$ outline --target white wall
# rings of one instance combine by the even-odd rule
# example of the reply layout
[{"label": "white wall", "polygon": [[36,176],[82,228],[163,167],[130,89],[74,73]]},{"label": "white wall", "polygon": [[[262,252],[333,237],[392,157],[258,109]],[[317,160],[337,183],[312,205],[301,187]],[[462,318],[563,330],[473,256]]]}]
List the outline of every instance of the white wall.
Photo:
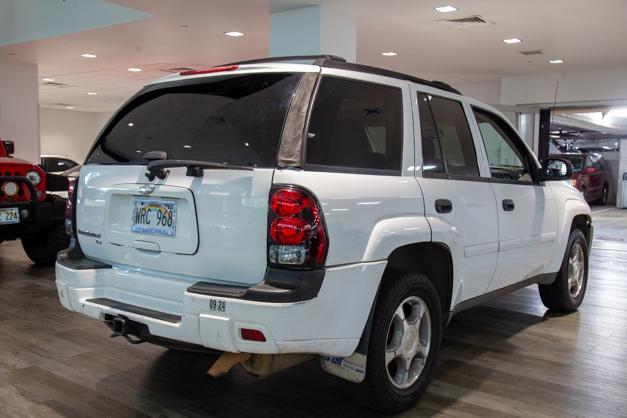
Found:
[{"label": "white wall", "polygon": [[40,112],[41,136],[41,153],[66,156],[78,162],[83,162],[97,135],[104,123],[108,120],[110,113],[102,113],[58,110],[42,108]]},{"label": "white wall", "polygon": [[38,70],[36,65],[0,61],[0,137],[6,140],[11,140],[15,141],[16,156],[34,162],[39,161],[40,150],[39,131],[39,109]]},{"label": "white wall", "polygon": [[501,81],[501,104],[554,104],[557,83],[559,80],[559,87],[557,91],[557,103],[596,102],[602,102],[621,101],[627,99],[627,67],[622,68],[602,69],[519,76],[502,76]]}]

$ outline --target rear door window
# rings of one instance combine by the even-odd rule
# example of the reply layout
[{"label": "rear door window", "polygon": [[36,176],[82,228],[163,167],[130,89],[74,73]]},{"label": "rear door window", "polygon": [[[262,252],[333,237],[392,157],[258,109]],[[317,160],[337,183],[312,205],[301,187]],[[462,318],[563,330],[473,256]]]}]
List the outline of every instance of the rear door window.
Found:
[{"label": "rear door window", "polygon": [[306,164],[313,169],[325,167],[334,171],[354,171],[359,172],[372,170],[400,175],[403,136],[402,103],[402,94],[400,88],[365,82],[324,76],[318,89],[309,124],[306,152]]},{"label": "rear door window", "polygon": [[461,102],[454,100],[418,92],[418,99],[421,125],[423,161],[423,175],[428,176],[435,173],[447,172],[449,176],[453,176],[474,178],[479,177],[479,171],[476,152],[467,119]]},{"label": "rear door window", "polygon": [[278,73],[263,73],[234,76],[211,77],[199,82],[175,85],[142,94],[121,111],[99,140],[88,159],[87,163],[128,163],[147,164],[143,157],[149,151],[165,151],[170,159],[195,160],[255,167],[275,167],[279,142],[290,101],[302,74]]}]

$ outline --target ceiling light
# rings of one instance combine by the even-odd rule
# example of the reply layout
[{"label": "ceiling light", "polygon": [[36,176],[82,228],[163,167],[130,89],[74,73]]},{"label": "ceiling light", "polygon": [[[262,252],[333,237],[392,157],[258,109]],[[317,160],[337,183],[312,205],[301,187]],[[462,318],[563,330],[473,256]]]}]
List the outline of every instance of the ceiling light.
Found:
[{"label": "ceiling light", "polygon": [[511,38],[509,39],[504,39],[503,42],[507,44],[512,44],[521,43],[522,41],[521,39],[515,38]]},{"label": "ceiling light", "polygon": [[234,37],[239,37],[244,36],[244,33],[239,32],[235,31],[230,31],[232,32],[227,32],[223,33],[227,36]]},{"label": "ceiling light", "polygon": [[135,124],[131,122],[129,123],[128,124],[129,127],[133,127],[134,125]]},{"label": "ceiling light", "polygon": [[553,64],[561,64],[565,62],[563,59],[553,59],[548,61],[550,62],[548,63]]},{"label": "ceiling light", "polygon": [[82,56],[80,57],[87,58],[97,58],[97,55],[89,53],[85,53],[80,55]]},{"label": "ceiling light", "polygon": [[95,92],[89,92],[86,94],[91,95],[96,95],[99,93]]},{"label": "ceiling light", "polygon": [[69,105],[65,107],[67,108],[65,109],[71,110],[75,109],[75,107],[70,105]]},{"label": "ceiling light", "polygon": [[189,149],[193,148],[190,146],[192,145],[184,145],[184,148]]},{"label": "ceiling light", "polygon": [[389,52],[382,52],[381,55],[389,57],[393,56],[397,56],[398,55],[397,53],[392,51],[387,51]]},{"label": "ceiling light", "polygon": [[142,69],[134,67],[132,67],[128,68],[128,71],[131,72],[141,72],[142,70]]},{"label": "ceiling light", "polygon": [[55,79],[53,78],[43,78],[42,81],[47,82],[55,82]]},{"label": "ceiling light", "polygon": [[459,10],[455,7],[448,5],[444,6],[436,7],[435,10],[442,13],[448,13],[457,11]]}]

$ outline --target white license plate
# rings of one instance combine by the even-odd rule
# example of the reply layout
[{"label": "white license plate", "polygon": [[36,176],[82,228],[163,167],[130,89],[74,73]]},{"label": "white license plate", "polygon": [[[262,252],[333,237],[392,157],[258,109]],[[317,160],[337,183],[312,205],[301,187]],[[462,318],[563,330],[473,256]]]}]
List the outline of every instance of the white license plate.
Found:
[{"label": "white license plate", "polygon": [[20,220],[18,208],[0,208],[0,225],[7,224],[19,224]]},{"label": "white license plate", "polygon": [[176,230],[176,201],[171,200],[135,197],[133,199],[132,222],[131,231],[137,233],[170,237],[174,237]]}]

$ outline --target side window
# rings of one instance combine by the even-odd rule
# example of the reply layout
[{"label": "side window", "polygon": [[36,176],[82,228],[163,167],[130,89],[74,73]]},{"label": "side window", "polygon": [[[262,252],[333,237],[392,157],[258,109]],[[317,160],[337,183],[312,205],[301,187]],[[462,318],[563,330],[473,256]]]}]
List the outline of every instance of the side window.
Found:
[{"label": "side window", "polygon": [[470,130],[462,104],[457,101],[418,92],[418,98],[422,138],[423,166],[423,174],[438,173],[447,173],[454,176],[473,177],[479,177],[479,172],[476,153]]},{"label": "side window", "polygon": [[491,176],[495,178],[528,182],[532,180],[527,162],[518,146],[516,145],[519,140],[516,135],[506,123],[496,116],[475,108],[474,112],[481,134],[490,166]]},{"label": "side window", "polygon": [[377,170],[392,170],[400,174],[402,155],[403,124],[402,117],[402,94],[399,88],[364,82],[330,77],[324,77],[318,89],[310,120],[306,152],[306,163],[310,165],[331,166],[338,168]]}]

